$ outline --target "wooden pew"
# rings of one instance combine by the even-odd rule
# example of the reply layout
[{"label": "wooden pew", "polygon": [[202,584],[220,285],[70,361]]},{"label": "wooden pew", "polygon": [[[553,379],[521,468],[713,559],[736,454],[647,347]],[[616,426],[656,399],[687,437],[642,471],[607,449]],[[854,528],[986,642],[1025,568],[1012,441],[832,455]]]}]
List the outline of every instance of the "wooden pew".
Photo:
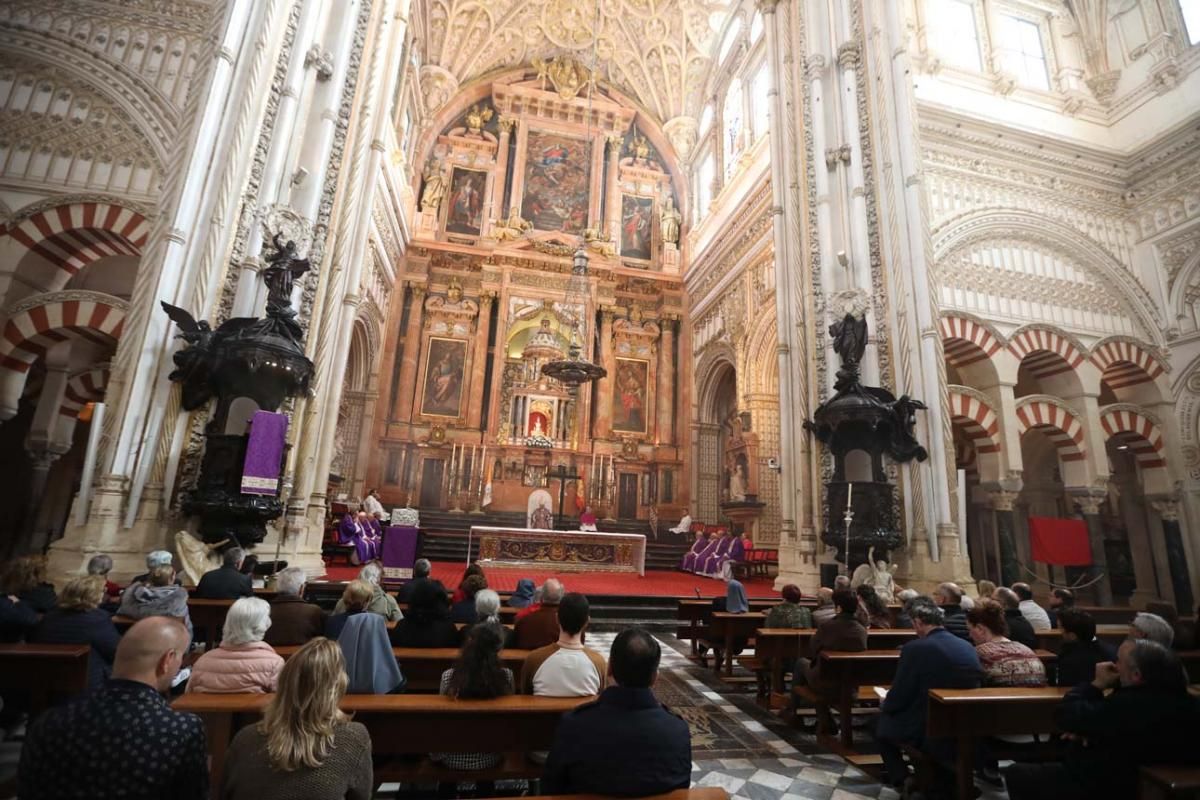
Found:
[{"label": "wooden pew", "polygon": [[[1128,637],[1129,625],[1106,624],[1096,626],[1096,637],[1116,647]],[[1061,649],[1063,630],[1055,628],[1050,630],[1034,631],[1039,643],[1039,648],[1056,652]]]},{"label": "wooden pew", "polygon": [[[527,761],[525,752],[550,749],[560,715],[595,698],[589,697],[556,698],[513,695],[489,700],[456,700],[439,695],[346,695],[339,706],[368,728],[372,742],[376,782],[524,778],[538,778],[544,767]],[[213,799],[219,797],[223,768],[230,742],[237,730],[258,720],[271,695],[261,694],[220,694],[188,693],[173,702],[174,709],[199,714],[205,723]],[[425,759],[413,761],[396,757],[434,752],[493,752],[501,741],[511,751],[501,769],[464,772],[450,771]]]},{"label": "wooden pew", "polygon": [[[699,640],[707,635],[707,631],[713,611],[712,598],[680,598],[678,602],[677,617],[678,623],[677,638],[690,640],[693,657],[699,656]],[[764,612],[779,601],[775,599],[755,599],[748,602],[751,611]],[[810,605],[815,605],[815,601],[811,601]]]},{"label": "wooden pew", "polygon": [[[769,673],[770,692],[778,694],[785,693],[784,674],[797,658],[807,653],[816,629],[759,628],[755,634],[755,653]],[[917,637],[913,629],[868,629],[868,649],[894,649]]]},{"label": "wooden pew", "polygon": [[[820,673],[823,679],[837,685],[837,703],[840,720],[840,746],[849,752],[853,746],[851,719],[853,702],[857,699],[859,686],[892,685],[901,654],[898,649],[853,652],[825,651],[821,653]],[[1057,658],[1056,654],[1045,650],[1034,651],[1047,667],[1048,672]]]},{"label": "wooden pew", "polygon": [[764,624],[766,613],[750,611],[746,613],[712,612],[707,634],[701,639],[701,643],[710,646],[714,651],[714,667],[725,678],[731,677],[734,655],[732,651],[734,641],[738,638],[744,638],[748,642],[753,639],[756,630]]},{"label": "wooden pew", "polygon": [[[408,648],[394,647],[393,653],[407,682],[406,692],[439,692],[442,673],[453,666],[460,653],[459,648]],[[520,649],[505,649],[501,651],[501,664],[513,672],[514,682],[519,680],[520,671],[526,658],[531,651]],[[274,650],[286,660],[299,650],[301,646],[276,646]]]},{"label": "wooden pew", "polygon": [[1121,625],[1128,626],[1132,621],[1134,617],[1141,609],[1126,607],[1098,606],[1077,606],[1076,609],[1088,613],[1097,625]]},{"label": "wooden pew", "polygon": [[1046,734],[1054,732],[1053,712],[1069,689],[1065,687],[1045,687],[1041,688],[988,688],[961,690],[947,689],[930,689],[929,694],[927,720],[927,736],[950,738],[956,740],[956,770],[958,800],[970,800],[974,795],[974,765],[977,739],[1003,735]]},{"label": "wooden pew", "polygon": [[13,690],[29,692],[31,717],[50,706],[53,701],[83,693],[88,688],[90,645],[12,643],[0,645],[0,690]]},{"label": "wooden pew", "polygon": [[1200,767],[1174,766],[1141,767],[1138,800],[1197,800],[1200,796]]}]

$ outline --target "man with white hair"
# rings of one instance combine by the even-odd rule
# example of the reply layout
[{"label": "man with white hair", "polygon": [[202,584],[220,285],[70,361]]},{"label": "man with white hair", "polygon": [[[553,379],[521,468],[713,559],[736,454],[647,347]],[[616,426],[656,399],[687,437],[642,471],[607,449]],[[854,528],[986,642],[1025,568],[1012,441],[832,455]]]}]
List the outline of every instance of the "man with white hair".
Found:
[{"label": "man with white hair", "polygon": [[271,625],[266,634],[265,641],[273,647],[304,644],[311,639],[323,635],[327,615],[320,607],[304,600],[304,590],[307,576],[301,567],[290,567],[278,573],[275,579],[277,594],[271,602]]},{"label": "man with white hair", "polygon": [[514,627],[514,647],[518,649],[534,650],[555,643],[559,638],[558,607],[565,591],[561,582],[554,578],[547,578],[541,589],[542,594],[540,607],[535,611],[519,618]]},{"label": "man with white hair", "polygon": [[424,558],[418,558],[413,565],[413,577],[401,586],[397,593],[397,602],[407,604],[418,587],[425,583],[429,582],[432,568],[430,560]]},{"label": "man with white hair", "polygon": [[1136,614],[1130,626],[1130,639],[1148,639],[1157,643],[1168,649],[1172,647],[1174,639],[1174,629],[1164,618],[1156,614],[1145,612]]},{"label": "man with white hair", "polygon": [[222,566],[203,574],[197,585],[194,596],[198,598],[213,599],[235,599],[253,596],[252,577],[241,572],[246,553],[239,547],[233,546],[226,549],[222,554]]},{"label": "man with white hair", "polygon": [[[382,577],[382,569],[378,562],[373,561],[364,565],[358,574],[358,579],[366,582],[373,587],[373,596],[365,610],[384,617],[388,621],[398,621],[404,617],[395,599],[386,593],[381,585]],[[344,601],[340,598],[334,610],[334,615],[346,612]]]}]

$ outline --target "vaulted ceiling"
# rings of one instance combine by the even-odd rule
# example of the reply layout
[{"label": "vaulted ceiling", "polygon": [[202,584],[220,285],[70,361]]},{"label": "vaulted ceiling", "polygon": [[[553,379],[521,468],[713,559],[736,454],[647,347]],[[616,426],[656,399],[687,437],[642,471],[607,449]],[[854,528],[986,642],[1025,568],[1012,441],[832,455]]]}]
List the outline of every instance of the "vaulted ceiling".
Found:
[{"label": "vaulted ceiling", "polygon": [[662,124],[675,117],[696,115],[718,28],[734,3],[730,0],[500,0],[419,0],[420,12],[417,16],[420,63],[460,86],[489,73],[562,53],[572,55],[585,65],[590,65],[599,4],[598,71],[601,78],[635,98]]}]

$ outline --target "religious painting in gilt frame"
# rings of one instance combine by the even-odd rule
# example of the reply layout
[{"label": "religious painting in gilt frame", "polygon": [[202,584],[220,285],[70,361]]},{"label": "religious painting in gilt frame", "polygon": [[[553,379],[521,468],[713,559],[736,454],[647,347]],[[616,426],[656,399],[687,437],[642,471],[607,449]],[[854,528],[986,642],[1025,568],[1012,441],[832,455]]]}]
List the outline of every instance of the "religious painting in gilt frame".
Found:
[{"label": "religious painting in gilt frame", "polygon": [[456,418],[460,416],[464,385],[467,341],[461,340],[431,337],[427,344],[424,380],[421,395],[421,411],[422,415]]},{"label": "religious painting in gilt frame", "polygon": [[652,256],[652,224],[654,208],[654,198],[623,195],[622,204],[620,253],[622,257],[649,261]]},{"label": "religious painting in gilt frame", "polygon": [[612,430],[616,432],[644,434],[647,430],[647,389],[649,378],[649,362],[644,360],[617,358],[615,378],[613,382],[613,417]]},{"label": "religious painting in gilt frame", "polygon": [[588,142],[560,134],[530,129],[528,133],[523,181],[522,217],[532,222],[537,231],[557,231],[578,234],[586,227],[588,219],[588,165],[592,150]]},{"label": "religious painting in gilt frame", "polygon": [[452,172],[446,224],[446,232],[473,235],[480,235],[482,226],[484,202],[484,195],[487,179],[486,172],[455,167]]}]

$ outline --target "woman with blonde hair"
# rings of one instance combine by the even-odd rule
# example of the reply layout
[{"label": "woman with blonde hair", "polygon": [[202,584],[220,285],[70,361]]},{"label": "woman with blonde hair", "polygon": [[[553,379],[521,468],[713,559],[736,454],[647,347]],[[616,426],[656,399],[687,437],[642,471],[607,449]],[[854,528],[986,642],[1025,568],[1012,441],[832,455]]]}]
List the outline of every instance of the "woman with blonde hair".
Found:
[{"label": "woman with blonde hair", "polygon": [[120,637],[109,614],[100,608],[105,596],[105,579],[98,574],[73,578],[67,583],[58,599],[58,606],[46,613],[28,637],[31,642],[51,644],[84,644],[92,647],[89,662],[89,688],[98,688],[109,678]]},{"label": "woman with blonde hair", "polygon": [[3,576],[0,582],[4,594],[17,597],[21,602],[31,607],[38,613],[46,613],[55,606],[57,601],[54,586],[46,581],[46,560],[40,556],[25,556],[11,561],[3,570]]},{"label": "woman with blonde hair", "polygon": [[241,729],[232,741],[223,776],[222,797],[226,800],[278,800],[301,797],[311,800],[366,800],[371,797],[374,786],[370,736],[365,726],[352,720],[338,708],[349,684],[342,654],[337,642],[317,637],[301,647],[287,662],[279,676],[277,693],[270,700],[259,723]]},{"label": "woman with blonde hair", "polygon": [[202,655],[195,663],[187,687],[187,692],[230,693],[254,693],[275,691],[279,674],[284,665],[283,659],[263,639],[270,625],[270,604],[258,597],[244,597],[234,602],[228,611],[223,628],[221,645]]}]

